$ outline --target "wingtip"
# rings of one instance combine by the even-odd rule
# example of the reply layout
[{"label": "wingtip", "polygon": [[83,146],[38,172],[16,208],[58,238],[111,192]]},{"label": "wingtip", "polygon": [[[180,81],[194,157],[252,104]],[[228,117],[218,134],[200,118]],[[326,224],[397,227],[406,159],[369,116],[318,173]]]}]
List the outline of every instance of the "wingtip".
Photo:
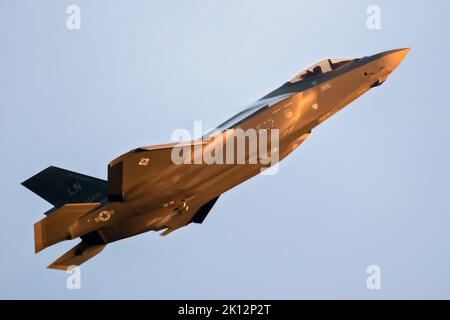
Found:
[{"label": "wingtip", "polygon": [[35,250],[35,254],[39,253],[41,251],[45,248],[45,246],[43,238],[43,229],[42,220],[34,224],[34,238]]},{"label": "wingtip", "polygon": [[61,264],[53,263],[52,263],[46,267],[48,268],[46,269],[56,270],[65,271],[69,271],[79,266],[73,265],[69,266]]}]

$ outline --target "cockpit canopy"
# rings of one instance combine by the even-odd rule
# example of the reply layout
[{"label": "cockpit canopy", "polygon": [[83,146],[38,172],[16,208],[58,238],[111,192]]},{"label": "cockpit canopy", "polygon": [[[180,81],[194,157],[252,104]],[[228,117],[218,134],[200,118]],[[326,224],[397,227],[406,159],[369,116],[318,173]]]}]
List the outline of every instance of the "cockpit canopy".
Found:
[{"label": "cockpit canopy", "polygon": [[292,83],[296,83],[311,77],[333,71],[349,63],[355,59],[327,59],[319,62],[311,66],[300,73],[293,78],[288,82]]}]

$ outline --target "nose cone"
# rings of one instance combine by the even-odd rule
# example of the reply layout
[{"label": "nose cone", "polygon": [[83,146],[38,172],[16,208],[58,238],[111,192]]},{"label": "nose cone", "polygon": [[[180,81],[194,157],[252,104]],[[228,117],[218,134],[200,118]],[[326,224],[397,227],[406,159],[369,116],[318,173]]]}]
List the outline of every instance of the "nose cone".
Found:
[{"label": "nose cone", "polygon": [[385,65],[389,72],[393,72],[403,60],[409,52],[411,48],[402,48],[404,49],[399,49],[388,51],[383,54],[382,59]]}]

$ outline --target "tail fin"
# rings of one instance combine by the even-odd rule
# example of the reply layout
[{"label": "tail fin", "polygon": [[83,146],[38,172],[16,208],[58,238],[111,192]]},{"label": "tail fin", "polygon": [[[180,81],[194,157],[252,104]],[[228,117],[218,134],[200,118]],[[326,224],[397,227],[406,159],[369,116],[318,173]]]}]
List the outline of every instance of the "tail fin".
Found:
[{"label": "tail fin", "polygon": [[67,271],[69,267],[74,266],[78,266],[90,259],[102,251],[107,244],[92,244],[82,241],[51,264],[47,268]]},{"label": "tail fin", "polygon": [[[64,204],[73,203],[100,202],[107,199],[107,181],[55,167],[51,166],[21,183],[21,184],[56,207],[62,207]],[[50,210],[47,214],[54,212],[54,210]]]},{"label": "tail fin", "polygon": [[62,241],[72,239],[72,236],[70,230],[70,226],[79,218],[91,212],[100,206],[100,203],[80,203],[76,204],[67,204],[57,209],[50,215],[34,224],[35,246],[35,251],[36,253],[52,245]]}]

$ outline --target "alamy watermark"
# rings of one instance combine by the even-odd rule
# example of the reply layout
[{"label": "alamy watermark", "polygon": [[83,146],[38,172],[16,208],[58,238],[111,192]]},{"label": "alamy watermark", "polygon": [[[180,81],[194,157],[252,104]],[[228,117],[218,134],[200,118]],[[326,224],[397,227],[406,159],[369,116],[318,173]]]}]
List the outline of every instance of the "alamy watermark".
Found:
[{"label": "alamy watermark", "polygon": [[279,161],[279,129],[258,129],[250,128],[245,130],[240,128],[227,129],[223,131],[210,133],[206,135],[200,140],[193,143],[186,143],[186,141],[191,141],[196,134],[203,132],[202,121],[194,121],[194,135],[187,129],[178,129],[174,130],[171,136],[171,141],[181,141],[172,149],[171,156],[172,162],[177,165],[186,164],[200,164],[205,165],[238,164],[236,165],[248,164],[259,165],[263,172],[267,169],[276,165]]},{"label": "alamy watermark", "polygon": [[366,285],[369,290],[381,290],[381,268],[377,265],[371,265],[367,267],[366,272],[369,276],[366,281]]},{"label": "alamy watermark", "polygon": [[68,30],[80,30],[81,28],[81,10],[80,6],[71,4],[73,5],[69,5],[66,9],[66,13],[69,15],[66,20],[66,26]]},{"label": "alamy watermark", "polygon": [[366,22],[366,25],[369,30],[380,30],[381,28],[381,10],[380,6],[376,5],[371,5],[367,7],[366,12],[368,15]]},{"label": "alamy watermark", "polygon": [[67,275],[68,273],[69,275],[66,281],[66,285],[67,289],[72,290],[80,290],[81,288],[81,271],[80,267],[73,265],[74,266],[69,266],[66,271]]}]

